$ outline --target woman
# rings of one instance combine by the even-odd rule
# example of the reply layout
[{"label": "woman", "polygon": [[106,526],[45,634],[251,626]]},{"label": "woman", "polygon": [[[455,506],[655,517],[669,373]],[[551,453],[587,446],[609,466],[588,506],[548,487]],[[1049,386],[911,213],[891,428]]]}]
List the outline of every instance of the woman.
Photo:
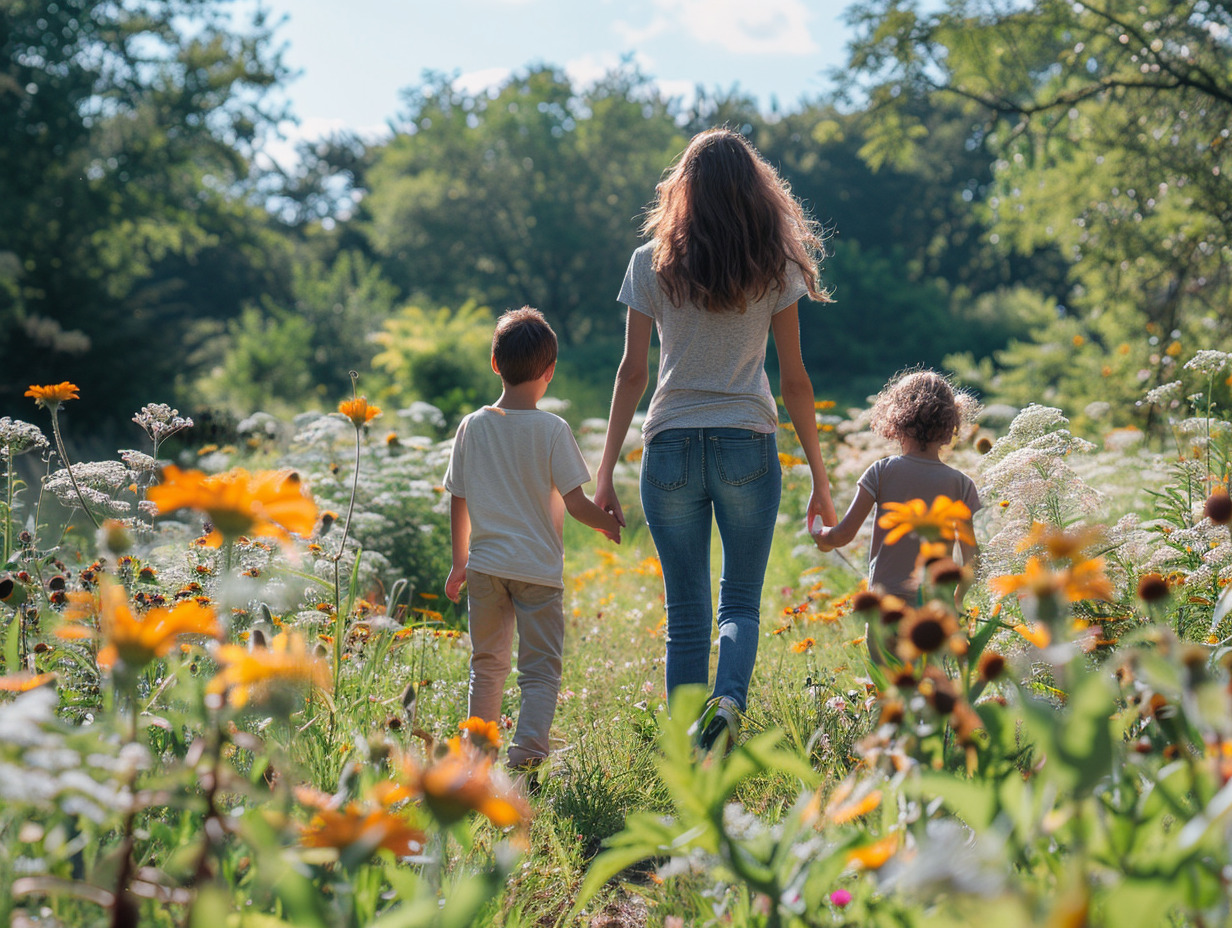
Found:
[{"label": "woman", "polygon": [[760,599],[780,500],[781,476],[775,440],[779,414],[764,369],[767,333],[773,331],[780,366],[782,399],[809,464],[813,482],[806,519],[819,515],[826,526],[837,521],[817,435],[813,390],[800,353],[797,300],[806,295],[827,302],[815,265],[823,250],[818,232],[777,172],[738,133],[718,128],[697,135],[660,184],[642,231],[651,241],[634,252],[618,298],[628,306],[624,353],[616,377],[603,458],[597,476],[595,502],[625,524],[612,476],[628,429],[648,382],[648,355],[653,325],[661,345],[657,383],[644,424],[640,499],[662,565],[667,613],[667,688],[707,683],[712,623],[710,564],[711,522],[717,522],[724,552],[718,608],[719,650],[714,691],[693,733],[705,751],[725,732],[729,748],[737,734],[758,646]]}]

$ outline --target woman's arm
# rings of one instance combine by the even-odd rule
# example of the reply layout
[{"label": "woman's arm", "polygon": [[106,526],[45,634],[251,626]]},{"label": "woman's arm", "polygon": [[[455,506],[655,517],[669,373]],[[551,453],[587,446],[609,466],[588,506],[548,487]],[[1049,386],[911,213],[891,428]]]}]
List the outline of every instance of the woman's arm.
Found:
[{"label": "woman's arm", "polygon": [[835,525],[825,528],[821,532],[814,534],[814,539],[819,548],[826,550],[843,547],[850,543],[856,535],[871,511],[875,501],[871,493],[863,487],[859,487],[857,493],[842,520]]},{"label": "woman's arm", "polygon": [[834,525],[838,520],[831,496],[829,482],[818,439],[813,388],[801,356],[799,329],[798,304],[794,303],[773,316],[771,324],[780,367],[780,389],[784,406],[793,425],[809,466],[812,478],[812,487],[806,515],[806,524],[810,524],[814,515],[820,515],[824,525]]},{"label": "woman's arm", "polygon": [[594,502],[599,508],[612,514],[622,527],[625,523],[619,500],[613,486],[613,473],[634,415],[649,381],[648,358],[653,322],[651,317],[630,308],[627,312],[624,352],[616,375],[602,459],[598,469]]}]

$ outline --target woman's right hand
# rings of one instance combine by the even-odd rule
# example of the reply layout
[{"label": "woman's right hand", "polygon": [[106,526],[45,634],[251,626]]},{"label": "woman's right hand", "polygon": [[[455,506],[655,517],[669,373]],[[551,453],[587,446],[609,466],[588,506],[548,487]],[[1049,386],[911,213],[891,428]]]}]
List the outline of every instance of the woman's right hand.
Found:
[{"label": "woman's right hand", "polygon": [[596,486],[596,491],[593,498],[594,503],[600,508],[614,516],[614,517],[623,528],[626,524],[622,509],[616,492],[613,486],[610,475],[606,475],[601,472],[597,477]]}]

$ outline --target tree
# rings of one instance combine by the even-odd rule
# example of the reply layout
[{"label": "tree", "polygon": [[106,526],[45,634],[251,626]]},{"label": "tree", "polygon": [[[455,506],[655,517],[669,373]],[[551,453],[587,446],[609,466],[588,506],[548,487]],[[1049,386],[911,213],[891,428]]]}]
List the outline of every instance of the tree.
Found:
[{"label": "tree", "polygon": [[1146,359],[1154,372],[1146,386],[1170,377],[1178,355],[1161,350],[1173,341],[1194,348],[1228,343],[1231,336],[1225,308],[1232,291],[1232,194],[1228,140],[1232,124],[1232,5],[1208,0],[1146,0],[1131,5],[1104,0],[1048,0],[1024,6],[984,0],[958,0],[929,15],[899,0],[858,3],[851,16],[863,35],[854,47],[852,67],[879,120],[880,146],[911,148],[919,123],[911,115],[912,101],[940,94],[965,102],[968,111],[984,119],[996,159],[986,207],[994,244],[1026,254],[1043,246],[1057,247],[1070,263],[1073,287],[1060,312],[1114,317],[1092,328],[1137,332],[1140,341],[1159,340]]},{"label": "tree", "polygon": [[197,318],[233,316],[250,293],[284,289],[289,279],[287,250],[260,206],[249,201],[251,155],[282,114],[266,93],[288,73],[271,45],[272,28],[259,13],[248,32],[232,31],[224,0],[145,0],[137,3],[101,4],[88,0],[8,0],[0,11],[0,328],[8,338],[0,344],[5,371],[0,400],[12,408],[27,384],[71,379],[83,388],[78,416],[124,419],[143,403],[165,397],[172,384],[186,385],[184,362]]},{"label": "tree", "polygon": [[455,86],[452,79],[436,73],[405,94],[407,108],[396,135],[377,155],[367,174],[368,194],[360,203],[360,219],[389,277],[409,296],[430,304],[460,305],[470,299],[498,308],[530,304],[542,309],[566,343],[578,344],[597,336],[615,337],[621,331],[621,317],[614,299],[630,253],[637,243],[638,214],[651,197],[659,174],[685,143],[662,97],[644,78],[628,69],[614,72],[590,88],[578,91],[558,70],[540,66],[513,77],[491,92],[470,93]]}]

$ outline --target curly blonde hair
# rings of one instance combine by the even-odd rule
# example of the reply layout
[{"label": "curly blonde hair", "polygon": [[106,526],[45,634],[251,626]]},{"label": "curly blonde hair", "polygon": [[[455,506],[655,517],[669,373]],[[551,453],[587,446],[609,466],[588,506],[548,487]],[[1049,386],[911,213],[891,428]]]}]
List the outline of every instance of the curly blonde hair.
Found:
[{"label": "curly blonde hair", "polygon": [[910,439],[922,445],[937,443],[948,444],[964,422],[973,420],[979,409],[979,403],[971,394],[955,386],[947,377],[928,369],[914,369],[896,374],[876,397],[871,410],[871,428],[877,434],[888,439],[899,441]]}]

